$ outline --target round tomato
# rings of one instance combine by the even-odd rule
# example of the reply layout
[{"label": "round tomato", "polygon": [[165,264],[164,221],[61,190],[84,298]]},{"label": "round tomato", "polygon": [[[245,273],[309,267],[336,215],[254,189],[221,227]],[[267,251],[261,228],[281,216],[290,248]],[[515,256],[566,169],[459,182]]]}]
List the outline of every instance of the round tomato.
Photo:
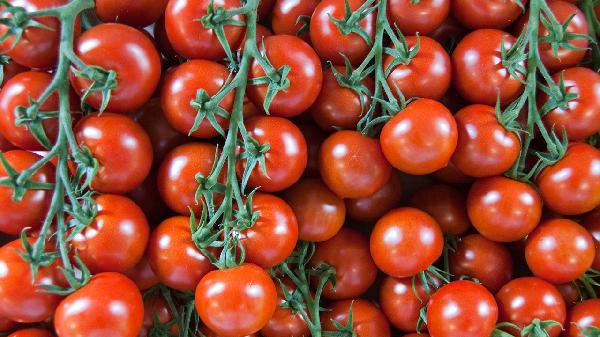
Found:
[{"label": "round tomato", "polygon": [[426,212],[436,220],[445,234],[457,235],[461,235],[468,231],[471,226],[468,217],[466,210],[466,197],[457,189],[451,186],[438,184],[425,187],[420,189],[414,193],[410,200],[410,205],[421,210]]},{"label": "round tomato", "polygon": [[16,331],[9,335],[7,336],[10,337],[54,337],[54,335],[48,331],[43,329],[33,328],[27,328],[29,329],[24,329]]},{"label": "round tomato", "polygon": [[577,303],[581,302],[581,296],[580,291],[578,287],[574,282],[569,282],[571,283],[567,283],[559,285],[555,285],[555,286],[562,296],[567,308],[571,307]]},{"label": "round tomato", "polygon": [[[299,312],[295,312],[290,308],[284,306],[285,298],[282,287],[277,287],[277,296],[278,304],[274,314],[266,325],[259,331],[263,337],[292,337],[309,336],[309,328]],[[292,293],[296,290],[296,286],[292,282],[287,279],[283,279],[283,282],[288,292]]]},{"label": "round tomato", "polygon": [[[461,24],[471,29],[491,28],[502,29],[509,26],[523,14],[522,9],[518,6],[517,1],[511,0],[495,0],[481,1],[459,0],[453,0],[451,9],[453,15],[459,20]],[[520,1],[524,5],[527,5],[527,0]]]},{"label": "round tomato", "polygon": [[96,0],[96,13],[99,19],[105,22],[117,22],[138,27],[144,27],[156,22],[163,13],[168,2],[168,0],[147,0],[143,1],[137,0],[129,0],[125,1],[119,0]]},{"label": "round tomato", "polygon": [[[320,1],[318,0],[305,0],[301,1],[295,0],[276,0],[271,15],[271,26],[275,34],[297,35],[298,31],[303,27],[305,21],[298,21],[301,16],[310,18]],[[299,36],[309,43],[309,38],[308,31],[306,31]]]},{"label": "round tomato", "polygon": [[137,285],[140,290],[146,290],[158,284],[160,281],[152,269],[150,265],[149,259],[147,255],[143,255],[139,262],[132,268],[123,273]]},{"label": "round tomato", "polygon": [[582,332],[591,327],[600,328],[600,299],[589,299],[577,304],[569,310],[567,320],[568,326],[565,326],[566,332],[563,336],[567,337],[586,337]]},{"label": "round tomato", "polygon": [[323,327],[323,331],[337,331],[332,321],[335,321],[344,326],[348,324],[350,310],[352,310],[352,329],[356,337],[390,337],[391,335],[389,323],[384,314],[375,305],[368,301],[363,299],[354,299],[334,302],[329,311],[324,311],[321,315],[321,322]]},{"label": "round tomato", "polygon": [[382,283],[379,289],[379,300],[381,305],[381,309],[394,327],[400,330],[409,332],[416,331],[421,309],[425,306],[430,296],[421,282],[419,278],[414,279],[414,289],[413,286],[413,278],[394,278],[388,275]]},{"label": "round tomato", "polygon": [[[152,293],[144,298],[144,316],[142,326],[136,337],[148,337],[153,335],[152,330],[155,324],[155,319],[161,324],[168,324],[172,319],[172,315],[170,307],[164,298],[156,293]],[[170,328],[171,332],[177,333],[177,325],[173,324]]]},{"label": "round tomato", "polygon": [[598,207],[588,214],[582,219],[581,223],[590,233],[594,239],[595,243],[596,251],[595,258],[593,263],[592,268],[596,270],[600,270],[600,207]]},{"label": "round tomato", "polygon": [[388,16],[391,25],[396,25],[404,35],[413,35],[417,33],[426,35],[432,32],[443,23],[448,16],[450,9],[451,0],[423,0],[419,1],[403,0],[390,0],[387,4]]},{"label": "round tomato", "polygon": [[372,194],[365,197],[349,199],[345,199],[347,214],[351,219],[364,222],[374,222],[380,218],[386,213],[392,209],[400,205],[402,198],[402,188],[403,184],[401,175],[395,171],[393,171],[388,180],[382,187]]}]

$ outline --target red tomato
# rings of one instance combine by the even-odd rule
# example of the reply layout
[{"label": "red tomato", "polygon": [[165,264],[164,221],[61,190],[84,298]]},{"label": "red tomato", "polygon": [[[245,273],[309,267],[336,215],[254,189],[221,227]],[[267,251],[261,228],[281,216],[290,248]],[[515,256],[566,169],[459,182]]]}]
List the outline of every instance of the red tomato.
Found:
[{"label": "red tomato", "polygon": [[77,123],[74,129],[75,137],[80,146],[85,146],[98,161],[99,169],[91,184],[91,188],[101,193],[110,193],[123,194],[131,191],[141,184],[150,172],[153,157],[151,144],[149,136],[140,125],[127,116],[111,113],[95,114],[85,117]]},{"label": "red tomato", "polygon": [[[171,310],[167,302],[162,296],[155,293],[153,293],[144,298],[144,316],[142,326],[136,337],[145,337],[152,336],[151,331],[155,324],[155,318],[162,324],[168,324],[172,319],[172,315]],[[176,333],[178,328],[176,324],[172,324],[170,331]]]},{"label": "red tomato", "polygon": [[444,286],[431,296],[428,303],[427,314],[428,330],[431,335],[437,337],[486,337],[490,336],[495,327],[498,316],[498,307],[493,295],[483,286],[470,281],[455,281]]},{"label": "red tomato", "polygon": [[370,250],[374,261],[380,270],[393,277],[410,277],[426,269],[434,263],[442,255],[443,241],[443,233],[435,220],[426,213],[417,209],[408,207],[395,209],[387,213],[375,224],[370,239]]},{"label": "red tomato", "polygon": [[[523,12],[521,8],[517,5],[517,1],[511,0],[495,0],[481,1],[459,0],[453,0],[451,10],[453,15],[465,26],[471,29],[491,28],[502,29],[511,25]],[[524,5],[527,5],[527,0],[520,1]]]},{"label": "red tomato", "polygon": [[338,131],[328,137],[321,146],[319,154],[319,166],[321,175],[324,182],[334,193],[343,198],[360,198],[369,196],[381,189],[389,179],[392,170],[383,153],[379,142],[355,131]]},{"label": "red tomato", "polygon": [[443,23],[448,16],[450,9],[451,0],[422,0],[417,2],[409,0],[391,0],[387,3],[388,17],[390,24],[395,25],[399,28],[404,35],[413,35],[417,33],[426,35],[432,32]]},{"label": "red tomato", "polygon": [[453,84],[461,96],[470,102],[490,105],[494,106],[498,98],[503,106],[508,104],[515,100],[523,90],[523,86],[524,74],[519,74],[519,78],[514,78],[503,65],[501,58],[502,43],[506,52],[515,44],[516,38],[508,33],[494,29],[481,29],[472,32],[460,41],[452,55],[453,73]]},{"label": "red tomato", "polygon": [[0,85],[5,85],[6,82],[14,77],[20,73],[25,72],[29,70],[29,68],[23,66],[17,63],[12,60],[9,60],[8,63],[3,64],[2,67],[2,71],[3,75],[1,84]]},{"label": "red tomato", "polygon": [[[205,326],[203,326],[200,330],[204,335],[206,337],[224,337],[224,335],[218,334],[209,329]],[[254,333],[253,334],[249,334],[242,337],[260,337],[258,334]]]},{"label": "red tomato", "polygon": [[5,138],[0,131],[0,151],[2,152],[6,152],[10,150],[16,149],[16,147]]},{"label": "red tomato", "polygon": [[54,335],[48,331],[43,329],[31,328],[27,328],[29,329],[24,329],[16,331],[9,335],[8,337],[54,337]]},{"label": "red tomato", "polygon": [[592,268],[596,270],[600,270],[600,207],[598,207],[588,214],[582,219],[581,223],[590,233],[593,237],[595,242],[596,251],[595,258],[593,263]]},{"label": "red tomato", "polygon": [[267,272],[253,264],[245,264],[231,269],[212,271],[202,278],[195,291],[195,302],[198,313],[203,322],[213,331],[225,337],[243,336],[257,332],[267,324],[275,312],[277,305],[277,293],[275,285]]},{"label": "red tomato", "polygon": [[413,286],[413,278],[394,278],[388,275],[382,283],[379,289],[379,300],[381,305],[381,309],[395,328],[404,331],[416,331],[419,318],[420,311],[426,304],[430,296],[421,282],[419,278],[414,279],[414,289]]},{"label": "red tomato", "polygon": [[553,165],[544,168],[536,178],[536,183],[544,200],[546,207],[560,214],[569,215],[581,214],[592,210],[600,204],[600,171],[598,168],[600,165],[600,151],[590,145],[579,143],[569,144],[569,146],[564,157]]},{"label": "red tomato", "polygon": [[[95,26],[84,33],[77,41],[75,52],[82,61],[88,65],[96,66],[115,71],[117,75],[117,87],[111,91],[110,100],[105,110],[120,113],[135,111],[149,100],[157,87],[160,78],[161,70],[160,56],[153,42],[143,33],[127,25],[109,23]],[[91,81],[75,76],[72,72],[70,81],[76,91],[80,96],[91,85]],[[102,94],[97,91],[87,97],[86,102],[96,109],[101,108]]]},{"label": "red tomato", "polygon": [[348,324],[350,310],[352,310],[353,330],[357,337],[391,337],[390,326],[385,316],[375,305],[368,301],[363,299],[356,299],[352,300],[346,300],[335,302],[331,305],[331,310],[325,311],[321,314],[321,322],[323,327],[323,331],[337,331],[332,321],[336,321],[344,326]]},{"label": "red tomato", "polygon": [[[308,109],[316,100],[321,90],[323,75],[319,58],[311,46],[298,37],[286,35],[277,35],[268,37],[263,40],[264,46],[261,50],[274,68],[278,69],[286,65],[290,66],[290,70],[286,77],[289,82],[288,88],[278,91],[269,107],[269,113],[275,116],[290,117],[299,115]],[[263,107],[267,92],[268,84],[248,86],[248,96],[254,104]],[[251,69],[251,78],[265,77],[265,72],[259,62],[254,60]]]},{"label": "red tomato", "polygon": [[105,22],[117,22],[138,27],[144,27],[156,22],[165,10],[168,0],[147,0],[143,1],[135,0],[96,0],[96,13],[99,19]]},{"label": "red tomato", "polygon": [[583,331],[590,327],[600,327],[600,299],[589,299],[577,304],[569,310],[567,321],[568,325],[565,326],[566,332],[563,336],[567,337],[585,337]]},{"label": "red tomato", "polygon": [[[319,2],[319,0],[276,0],[271,15],[271,26],[275,34],[297,35],[298,30],[304,25],[302,21],[298,22],[299,16],[305,16],[310,18]],[[309,38],[308,31],[300,35],[305,41],[309,42]]]},{"label": "red tomato", "polygon": [[451,160],[446,167],[441,169],[437,171],[432,174],[435,179],[444,183],[451,184],[466,184],[474,181],[474,178],[466,175],[460,171]]},{"label": "red tomato", "polygon": [[569,283],[558,285],[554,285],[560,293],[566,305],[567,309],[580,302],[581,300],[581,296],[580,291],[578,287],[575,283],[571,282]]},{"label": "red tomato", "polygon": [[386,159],[397,169],[408,174],[419,175],[429,174],[446,166],[455,150],[458,136],[456,123],[450,111],[437,101],[426,99],[419,99],[409,104],[405,109],[401,111],[385,124],[380,134],[381,147]]},{"label": "red tomato", "polygon": [[[274,314],[264,328],[259,331],[263,337],[294,337],[309,336],[310,334],[307,324],[298,312],[294,313],[291,308],[284,307],[285,299],[282,288],[279,286],[277,289],[277,296],[278,304]],[[290,281],[286,279],[282,280],[288,292],[292,293],[296,290],[296,286]]]},{"label": "red tomato", "polygon": [[[265,38],[273,35],[273,33],[269,28],[258,23],[257,22],[256,29],[256,33],[255,38],[258,45],[262,44],[263,39]],[[244,32],[244,36],[238,48],[239,51],[242,52],[244,51],[246,39],[246,35]],[[247,97],[244,97],[244,102],[246,105],[246,101]],[[264,3],[262,0],[259,5],[260,7],[260,4]],[[244,117],[246,117],[245,114]]]},{"label": "red tomato", "polygon": [[351,199],[345,199],[347,214],[351,219],[364,222],[374,222],[380,218],[386,213],[392,209],[399,206],[402,199],[402,188],[403,184],[401,175],[394,171],[393,171],[388,180],[381,188],[369,196]]},{"label": "red tomato", "polygon": [[302,123],[298,125],[307,143],[307,166],[304,172],[304,176],[309,177],[319,177],[318,157],[321,144],[325,140],[326,136],[321,129],[312,123]]},{"label": "red tomato", "polygon": [[131,279],[137,285],[140,290],[146,290],[158,284],[160,281],[157,276],[151,268],[149,259],[147,255],[143,255],[141,259],[135,266],[124,273],[127,277]]},{"label": "red tomato", "polygon": [[510,242],[522,239],[536,227],[540,220],[542,212],[542,201],[536,189],[529,184],[501,176],[478,179],[472,186],[467,198],[467,209],[470,220],[479,233],[488,239],[498,242]]},{"label": "red tomato", "polygon": [[0,331],[5,331],[14,330],[18,325],[17,323],[5,317],[0,316]]},{"label": "red tomato", "polygon": [[448,185],[438,185],[426,186],[414,193],[410,200],[410,205],[421,210],[426,212],[436,220],[444,233],[458,236],[463,234],[471,228],[466,209],[466,198],[460,191],[453,187]]}]

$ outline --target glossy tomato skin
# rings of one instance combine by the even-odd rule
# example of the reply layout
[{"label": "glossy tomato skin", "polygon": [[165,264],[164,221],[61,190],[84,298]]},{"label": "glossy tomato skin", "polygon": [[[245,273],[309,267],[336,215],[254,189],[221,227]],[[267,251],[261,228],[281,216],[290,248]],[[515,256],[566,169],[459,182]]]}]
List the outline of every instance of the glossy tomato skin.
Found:
[{"label": "glossy tomato skin", "polygon": [[257,332],[266,325],[275,312],[277,304],[277,293],[275,285],[266,271],[253,264],[245,264],[229,269],[213,271],[202,278],[195,291],[195,298],[196,308],[201,319],[210,329],[224,337],[242,336]]},{"label": "glossy tomato skin", "polygon": [[347,215],[351,219],[363,222],[375,222],[390,210],[400,205],[403,194],[402,190],[403,182],[400,174],[393,170],[388,180],[379,190],[368,196],[360,198],[349,199],[345,199]]},{"label": "glossy tomato skin", "polygon": [[[277,286],[277,296],[278,304],[274,314],[266,325],[260,331],[261,336],[266,337],[296,337],[309,336],[310,334],[309,328],[299,312],[294,313],[290,308],[283,307],[282,305],[285,301],[285,297],[281,286]],[[282,281],[289,293],[293,293],[296,289],[296,286],[292,282],[287,279],[283,279]]]},{"label": "glossy tomato skin", "polygon": [[[343,34],[330,18],[331,17],[339,20],[343,20],[345,15],[345,4],[344,0],[322,0],[316,7],[310,19],[310,39],[315,50],[322,60],[327,60],[337,65],[344,65],[344,60],[341,54],[344,54],[354,66],[358,66],[369,52],[370,48],[369,44],[358,34],[353,32],[347,35]],[[376,25],[376,17],[375,13],[371,13],[357,23],[373,41]],[[361,0],[348,0],[351,11],[356,11],[364,2]]]},{"label": "glossy tomato skin", "polygon": [[592,146],[581,143],[572,143],[567,149],[565,156],[553,165],[544,168],[536,178],[536,183],[544,200],[546,207],[560,214],[569,215],[581,214],[592,210],[600,204],[600,172],[597,168],[600,164],[600,151]]},{"label": "glossy tomato skin", "polygon": [[563,336],[567,337],[585,337],[582,332],[591,327],[600,327],[600,299],[589,299],[577,304],[570,309],[567,318],[568,326],[565,326],[566,332]]},{"label": "glossy tomato skin", "polygon": [[[302,28],[304,22],[296,22],[300,16],[306,16],[310,18],[319,2],[319,0],[305,0],[301,1],[295,0],[276,0],[271,15],[271,26],[275,34],[297,35],[298,31]],[[309,36],[307,31],[299,36],[306,41],[309,42]]]},{"label": "glossy tomato skin", "polygon": [[450,111],[439,102],[429,99],[419,99],[411,103],[384,125],[380,137],[381,147],[386,159],[397,169],[408,174],[417,175],[429,174],[446,166],[455,150],[458,138],[456,122]]},{"label": "glossy tomato skin", "polygon": [[390,337],[391,335],[389,323],[383,313],[373,304],[369,301],[362,299],[353,299],[334,302],[329,311],[324,311],[321,315],[321,320],[323,327],[323,331],[336,331],[335,327],[331,321],[334,320],[344,325],[348,324],[350,308],[352,309],[353,329],[357,337]]},{"label": "glossy tomato skin", "polygon": [[[189,134],[194,124],[198,111],[191,106],[190,102],[195,99],[198,90],[204,90],[208,95],[213,96],[223,87],[229,75],[227,68],[219,63],[206,60],[190,60],[169,71],[165,77],[161,93],[161,105],[166,119],[173,128],[183,134]],[[192,132],[191,136],[199,138],[211,138],[216,136],[220,133],[211,125],[208,119],[204,118],[196,131]],[[218,105],[226,110],[231,111],[234,96],[232,91]],[[223,130],[228,127],[228,120],[218,115],[214,117]]]},{"label": "glossy tomato skin", "polygon": [[408,332],[416,331],[419,318],[420,311],[428,301],[430,296],[421,282],[419,278],[415,279],[414,290],[413,287],[413,279],[409,277],[407,278],[394,278],[388,275],[382,283],[379,289],[379,298],[381,309],[394,327],[400,330]]},{"label": "glossy tomato skin", "polygon": [[470,189],[467,199],[467,209],[470,220],[479,233],[488,239],[498,242],[510,242],[522,239],[536,227],[541,219],[542,209],[542,201],[537,191],[529,184],[501,176],[478,179]]},{"label": "glossy tomato skin", "polygon": [[29,328],[27,329],[23,329],[16,331],[9,335],[7,336],[10,337],[54,337],[54,335],[47,330],[43,329],[33,328]]},{"label": "glossy tomato skin", "polygon": [[147,254],[145,254],[136,265],[125,272],[123,274],[132,280],[138,287],[142,291],[146,290],[158,284],[160,281],[157,276],[152,269],[150,263],[149,259]]},{"label": "glossy tomato skin", "polygon": [[326,185],[335,193],[342,198],[359,198],[371,195],[380,189],[389,179],[392,169],[384,155],[379,142],[355,131],[338,131],[328,137],[321,146],[319,154],[319,165],[321,176]]},{"label": "glossy tomato skin", "polygon": [[[41,226],[51,202],[52,194],[52,190],[28,190],[20,201],[15,201],[12,199],[13,189],[5,186],[0,186],[0,232],[13,235],[19,235],[24,228],[38,229]],[[3,153],[3,154],[9,164],[18,172],[22,172],[42,158],[40,156],[31,152],[20,150],[13,150]],[[54,168],[52,164],[48,163],[31,176],[31,181],[42,183],[54,183]],[[4,178],[8,176],[4,166],[0,164],[0,178]]]},{"label": "glossy tomato skin", "polygon": [[[580,67],[569,68],[553,76],[554,82],[558,85],[562,77],[568,94],[574,94],[578,96],[574,99],[566,103],[566,109],[557,107],[548,112],[543,118],[546,127],[550,129],[554,128],[558,134],[564,128],[570,141],[582,140],[600,131],[600,88],[600,75],[591,69]],[[540,101],[541,105],[545,104],[549,98],[546,94],[542,93]]]},{"label": "glossy tomato skin", "polygon": [[[277,93],[269,106],[269,111],[273,116],[290,117],[299,115],[308,109],[316,100],[321,90],[323,74],[318,56],[309,44],[297,37],[288,35],[276,35],[264,38],[264,48],[260,49],[266,56],[274,68],[278,69],[285,65],[290,65],[290,70],[287,76],[289,87]],[[253,85],[248,87],[248,96],[255,105],[263,107],[269,85],[263,84],[261,85]],[[251,78],[266,76],[264,70],[255,59],[251,67]]]},{"label": "glossy tomato skin", "polygon": [[422,35],[427,35],[439,27],[448,16],[450,9],[451,0],[426,0],[415,3],[409,0],[390,0],[387,5],[388,17],[393,27],[394,23],[401,31],[405,35],[415,35],[417,32]]},{"label": "glossy tomato skin", "polygon": [[493,295],[483,286],[473,282],[472,281],[455,281],[442,287],[429,298],[427,313],[428,330],[431,335],[437,337],[486,337],[490,336],[496,324],[498,317],[498,307]]},{"label": "glossy tomato skin", "polygon": [[[566,307],[561,295],[555,287],[549,283],[541,279],[534,277],[523,277],[514,279],[502,287],[496,295],[499,311],[499,322],[509,322],[514,324],[521,328],[531,324],[534,319],[538,319],[541,321],[552,320],[564,325],[566,318]],[[553,326],[546,330],[550,337],[558,337],[561,332],[561,326]],[[519,336],[518,332],[511,329],[509,332],[515,336]]]},{"label": "glossy tomato skin", "polygon": [[595,243],[596,251],[595,258],[593,263],[592,268],[596,270],[600,270],[600,207],[598,207],[589,213],[582,219],[581,223],[590,233],[594,239]]},{"label": "glossy tomato skin", "polygon": [[106,272],[94,275],[88,284],[68,296],[61,302],[56,311],[54,323],[57,335],[61,337],[74,337],[83,335],[90,336],[108,334],[115,337],[135,337],[142,326],[144,311],[144,306],[141,294],[135,284],[125,276],[119,273]]},{"label": "glossy tomato skin", "polygon": [[92,181],[91,188],[101,193],[109,193],[122,194],[132,191],[144,181],[150,171],[153,159],[152,147],[149,136],[140,125],[127,116],[118,114],[105,112],[101,114],[92,114],[85,117],[76,124],[74,131],[77,142],[88,149],[98,162],[99,167],[98,172]]},{"label": "glossy tomato skin", "polygon": [[426,269],[436,261],[442,253],[443,243],[443,234],[437,222],[429,214],[414,208],[405,207],[392,210],[377,221],[370,236],[370,246],[371,254],[376,265],[385,273],[394,277],[410,277]]},{"label": "glossy tomato skin", "polygon": [[578,278],[590,268],[594,260],[595,250],[593,237],[585,228],[573,221],[565,219],[552,219],[542,223],[528,236],[525,249],[525,257],[528,265],[534,275],[554,284],[558,284],[570,282]]},{"label": "glossy tomato skin", "polygon": [[[515,0],[496,0],[480,1],[458,0],[453,0],[451,3],[451,9],[453,16],[457,18],[461,24],[471,29],[478,29],[487,28],[502,29],[508,27],[519,18],[523,12]],[[520,2],[526,5],[527,0]]]},{"label": "glossy tomato skin", "polygon": [[503,31],[494,29],[480,29],[470,33],[460,41],[452,55],[453,73],[453,84],[461,96],[470,102],[494,106],[499,96],[501,105],[506,105],[515,100],[523,90],[523,84],[519,81],[524,79],[524,75],[519,73],[519,78],[514,78],[502,64],[501,55],[501,47],[503,43],[505,50],[509,50],[516,42],[515,37]]},{"label": "glossy tomato skin", "polygon": [[410,200],[410,205],[421,210],[426,212],[436,220],[444,233],[459,236],[468,231],[471,226],[468,217],[466,210],[466,197],[460,190],[448,185],[437,184],[422,188],[415,192]]},{"label": "glossy tomato skin", "polygon": [[[136,337],[148,337],[154,326],[155,318],[162,324],[168,324],[172,319],[172,315],[171,310],[166,300],[158,293],[153,293],[144,298],[144,316],[142,326]],[[170,328],[171,332],[177,332],[177,325],[173,324]]]},{"label": "glossy tomato skin", "polygon": [[[259,144],[270,143],[270,150],[265,154],[266,176],[260,165],[256,165],[248,181],[248,186],[252,188],[261,187],[261,191],[268,192],[274,192],[281,191],[289,187],[299,180],[305,170],[307,163],[307,145],[303,135],[296,125],[286,119],[280,117],[266,116],[259,116],[249,120],[245,123],[249,136],[257,140]],[[242,161],[238,161],[238,176],[241,177],[246,163]]]},{"label": "glossy tomato skin", "polygon": [[320,179],[310,178],[304,178],[299,181],[290,188],[284,192],[283,197],[291,207],[298,221],[299,237],[300,240],[318,242],[329,240],[341,229],[344,223],[346,214],[346,207],[343,200],[330,190]]},{"label": "glossy tomato skin", "polygon": [[125,1],[117,0],[96,0],[96,13],[99,19],[105,22],[117,22],[137,27],[145,27],[157,21],[163,13],[168,2],[168,0],[148,0],[144,1],[134,0]]},{"label": "glossy tomato skin", "polygon": [[[86,64],[102,67],[107,70],[114,70],[117,74],[117,87],[111,91],[110,100],[105,110],[120,113],[135,111],[150,99],[159,82],[161,71],[161,65],[160,56],[153,42],[143,33],[131,27],[120,24],[109,23],[95,26],[87,31],[79,38],[75,47],[76,54]],[[92,83],[88,80],[77,77],[71,72],[71,84],[80,96]],[[87,97],[86,102],[96,109],[101,108],[102,94],[97,91]]]},{"label": "glossy tomato skin", "polygon": [[[4,272],[0,275],[0,315],[13,321],[27,323],[39,322],[48,318],[53,314],[62,297],[58,295],[41,291],[44,285],[64,286],[62,275],[57,262],[50,265],[39,268],[34,283],[32,283],[32,276],[29,264],[19,255],[18,250],[23,251],[23,245],[20,239],[16,239],[0,248],[0,266]],[[28,239],[30,244],[34,244],[34,239]]]},{"label": "glossy tomato skin", "polygon": [[[450,58],[442,45],[433,39],[425,36],[408,36],[406,39],[407,47],[411,50],[418,46],[418,51],[415,57],[411,59],[408,64],[399,64],[392,69],[387,79],[388,84],[393,91],[396,86],[400,89],[405,98],[419,97],[440,100],[444,95],[450,86],[451,80],[452,68]],[[385,59],[383,65],[385,71],[389,66],[394,60],[394,56],[388,55]],[[405,0],[406,3],[410,3],[410,0]]]}]

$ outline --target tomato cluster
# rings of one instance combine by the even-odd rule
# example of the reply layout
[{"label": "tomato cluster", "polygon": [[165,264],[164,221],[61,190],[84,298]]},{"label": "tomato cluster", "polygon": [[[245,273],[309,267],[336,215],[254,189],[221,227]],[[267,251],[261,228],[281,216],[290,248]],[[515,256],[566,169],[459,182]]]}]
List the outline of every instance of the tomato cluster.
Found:
[{"label": "tomato cluster", "polygon": [[589,0],[155,0],[8,0],[0,2],[0,59],[3,73],[0,95],[0,330],[10,337],[145,337],[149,336],[262,337],[354,336],[359,337],[588,337],[600,334],[600,159],[600,4]]}]

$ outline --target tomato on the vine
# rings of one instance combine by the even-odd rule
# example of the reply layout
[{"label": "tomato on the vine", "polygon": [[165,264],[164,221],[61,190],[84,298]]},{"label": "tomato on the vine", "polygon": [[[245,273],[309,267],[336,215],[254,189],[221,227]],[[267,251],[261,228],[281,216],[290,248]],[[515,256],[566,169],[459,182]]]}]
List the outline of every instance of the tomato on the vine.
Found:
[{"label": "tomato on the vine", "polygon": [[[275,34],[297,35],[309,43],[308,24],[307,20],[309,20],[320,0],[304,0],[300,1],[296,0],[276,0],[271,15],[271,26]],[[306,25],[305,32],[298,31]],[[302,33],[299,36],[298,33]]]},{"label": "tomato on the vine", "polygon": [[350,310],[352,310],[352,330],[357,337],[390,337],[391,335],[389,323],[383,313],[373,304],[369,301],[360,298],[358,299],[338,301],[333,303],[329,311],[324,311],[321,315],[321,320],[324,331],[337,331],[333,322],[334,320],[344,326],[348,324]]},{"label": "tomato on the vine", "polygon": [[6,82],[12,78],[20,73],[25,72],[29,70],[30,69],[26,67],[19,64],[12,60],[10,60],[6,63],[1,62],[0,64],[2,64],[2,80],[0,83],[1,86],[5,85]]},{"label": "tomato on the vine", "polygon": [[145,254],[136,265],[123,273],[126,276],[132,280],[137,285],[140,290],[146,290],[158,284],[160,281],[154,271],[152,270],[149,259],[147,254]]},{"label": "tomato on the vine", "polygon": [[469,220],[466,210],[466,196],[460,191],[452,186],[437,184],[422,188],[415,192],[410,199],[410,205],[426,212],[436,220],[445,234],[457,235],[461,235],[468,231],[471,226]]},{"label": "tomato on the vine", "polygon": [[452,14],[459,20],[461,24],[471,29],[491,28],[500,29],[506,28],[516,21],[523,12],[518,3],[527,4],[527,0],[518,1],[512,0],[490,0],[482,1],[460,0],[451,0],[451,7]]},{"label": "tomato on the vine", "polygon": [[136,0],[132,1],[112,0],[95,0],[95,10],[99,19],[105,22],[117,22],[138,27],[144,27],[156,22],[163,13],[169,0]]},{"label": "tomato on the vine", "polygon": [[419,278],[414,279],[414,288],[413,285],[413,278],[394,278],[388,275],[379,287],[379,300],[381,305],[381,309],[394,327],[400,330],[409,332],[417,330],[421,310],[425,305],[430,297],[425,287]]},{"label": "tomato on the vine", "polygon": [[[309,329],[307,324],[299,312],[294,312],[292,309],[285,306],[285,297],[281,286],[277,286],[277,296],[278,304],[275,312],[266,325],[260,331],[261,336],[266,337],[294,337],[309,336]],[[283,279],[282,283],[290,294],[297,290],[295,284],[287,279]]]},{"label": "tomato on the vine", "polygon": [[566,337],[584,337],[586,336],[582,333],[591,327],[600,328],[600,299],[589,299],[581,302],[572,307],[568,312],[567,321],[568,325],[564,327],[566,331],[564,335]]},{"label": "tomato on the vine", "polygon": [[394,23],[401,31],[404,35],[413,35],[417,33],[424,35],[428,35],[441,25],[449,15],[451,0],[423,0],[419,1],[409,0],[390,0],[387,4],[388,18],[393,27]]},{"label": "tomato on the vine", "polygon": [[[167,325],[172,319],[173,314],[166,300],[158,293],[152,293],[144,298],[144,316],[141,329],[138,333],[137,337],[148,337],[154,335],[150,332],[155,328],[155,319],[162,325]],[[176,333],[178,330],[177,324],[173,324],[169,327],[170,332]]]},{"label": "tomato on the vine", "polygon": [[365,197],[345,199],[347,214],[348,217],[354,220],[365,222],[375,222],[390,210],[400,205],[402,198],[402,188],[403,184],[401,175],[395,171],[393,171],[388,180],[382,187],[372,194]]}]

